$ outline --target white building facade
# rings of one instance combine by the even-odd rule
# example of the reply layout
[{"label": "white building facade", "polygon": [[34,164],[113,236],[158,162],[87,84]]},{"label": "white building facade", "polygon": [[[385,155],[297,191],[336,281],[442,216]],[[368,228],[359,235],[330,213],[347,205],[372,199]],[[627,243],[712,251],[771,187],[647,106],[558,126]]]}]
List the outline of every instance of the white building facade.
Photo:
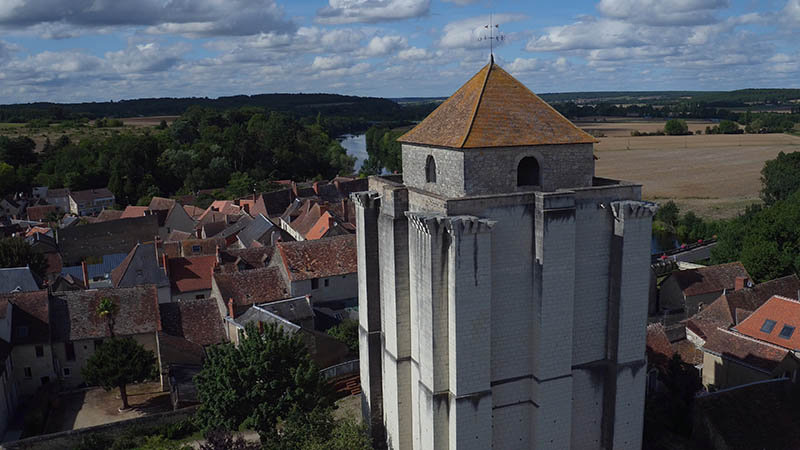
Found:
[{"label": "white building facade", "polygon": [[642,202],[640,185],[594,177],[593,138],[574,126],[492,62],[400,141],[403,145],[403,177],[372,177],[367,192],[353,194],[357,213],[361,375],[364,417],[369,417],[373,434],[394,449],[641,449],[646,371],[645,342],[649,281],[649,257],[653,204]]}]

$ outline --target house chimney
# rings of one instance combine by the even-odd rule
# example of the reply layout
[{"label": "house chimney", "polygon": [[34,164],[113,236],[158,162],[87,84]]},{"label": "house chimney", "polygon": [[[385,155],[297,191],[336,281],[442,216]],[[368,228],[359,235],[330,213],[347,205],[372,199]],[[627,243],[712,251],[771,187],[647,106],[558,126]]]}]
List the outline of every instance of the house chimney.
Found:
[{"label": "house chimney", "polygon": [[319,186],[320,181],[315,181],[312,185],[314,191],[316,195],[320,195]]},{"label": "house chimney", "polygon": [[264,330],[263,326],[263,322],[260,321],[256,324],[258,324],[258,330],[259,334],[263,334],[263,330]]},{"label": "house chimney", "polygon": [[89,288],[88,267],[86,262],[85,260],[81,262],[84,286],[87,290]]},{"label": "house chimney", "polygon": [[343,210],[342,218],[344,222],[349,222],[347,203],[347,199],[343,198],[341,200],[342,211]]},{"label": "house chimney", "polygon": [[234,318],[234,303],[232,298],[229,298],[227,306],[228,306],[228,316],[232,318]]},{"label": "house chimney", "polygon": [[294,197],[299,197],[297,186],[297,184],[293,181],[291,181],[291,186],[292,192]]},{"label": "house chimney", "polygon": [[737,276],[735,280],[735,285],[734,290],[737,291],[741,290],[748,286],[748,278],[743,276]]},{"label": "house chimney", "polygon": [[164,271],[166,276],[169,277],[168,260],[169,258],[167,254],[166,253],[162,255],[162,260]]}]

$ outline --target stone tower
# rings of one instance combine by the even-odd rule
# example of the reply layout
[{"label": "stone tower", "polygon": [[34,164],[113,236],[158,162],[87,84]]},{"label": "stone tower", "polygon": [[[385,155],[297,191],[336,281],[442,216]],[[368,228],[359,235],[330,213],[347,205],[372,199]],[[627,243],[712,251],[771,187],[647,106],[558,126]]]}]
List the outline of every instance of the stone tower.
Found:
[{"label": "stone tower", "polygon": [[632,449],[641,447],[645,380],[645,338],[649,277],[649,254],[653,205],[641,201],[641,185],[594,177],[593,140],[492,61],[412,130],[399,139],[402,144],[403,176],[371,177],[368,191],[352,194],[357,206],[361,378],[363,409],[375,435],[393,449]]}]

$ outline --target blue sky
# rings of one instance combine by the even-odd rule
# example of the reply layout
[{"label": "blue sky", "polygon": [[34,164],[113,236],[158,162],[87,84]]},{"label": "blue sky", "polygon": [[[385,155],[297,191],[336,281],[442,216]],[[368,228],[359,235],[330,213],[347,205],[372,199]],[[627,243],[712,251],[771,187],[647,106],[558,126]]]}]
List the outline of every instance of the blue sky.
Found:
[{"label": "blue sky", "polygon": [[800,0],[611,0],[556,2],[507,0],[153,0],[0,0],[0,103],[43,101],[103,101],[145,97],[184,96],[208,97],[275,92],[322,92],[391,97],[449,95],[489,60],[486,42],[480,40],[491,11],[505,40],[495,51],[495,60],[537,93],[594,90],[723,90],[751,87],[800,87]]}]

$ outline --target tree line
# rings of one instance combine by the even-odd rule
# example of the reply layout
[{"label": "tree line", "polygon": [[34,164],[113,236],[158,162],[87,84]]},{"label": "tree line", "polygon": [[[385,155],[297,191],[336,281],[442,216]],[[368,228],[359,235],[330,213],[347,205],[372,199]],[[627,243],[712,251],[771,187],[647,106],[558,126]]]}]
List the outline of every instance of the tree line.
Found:
[{"label": "tree line", "polygon": [[115,195],[120,206],[146,202],[151,196],[189,193],[204,189],[230,186],[238,194],[267,189],[270,181],[282,179],[329,179],[340,174],[352,174],[355,159],[349,156],[337,140],[328,133],[320,120],[305,122],[289,114],[255,108],[245,108],[222,112],[208,108],[192,107],[168,127],[164,126],[142,132],[123,131],[74,142],[64,134],[53,142],[46,141],[42,153],[35,153],[35,142],[28,137],[0,138],[0,194],[29,191],[34,186],[65,187],[75,190],[108,187]]}]

